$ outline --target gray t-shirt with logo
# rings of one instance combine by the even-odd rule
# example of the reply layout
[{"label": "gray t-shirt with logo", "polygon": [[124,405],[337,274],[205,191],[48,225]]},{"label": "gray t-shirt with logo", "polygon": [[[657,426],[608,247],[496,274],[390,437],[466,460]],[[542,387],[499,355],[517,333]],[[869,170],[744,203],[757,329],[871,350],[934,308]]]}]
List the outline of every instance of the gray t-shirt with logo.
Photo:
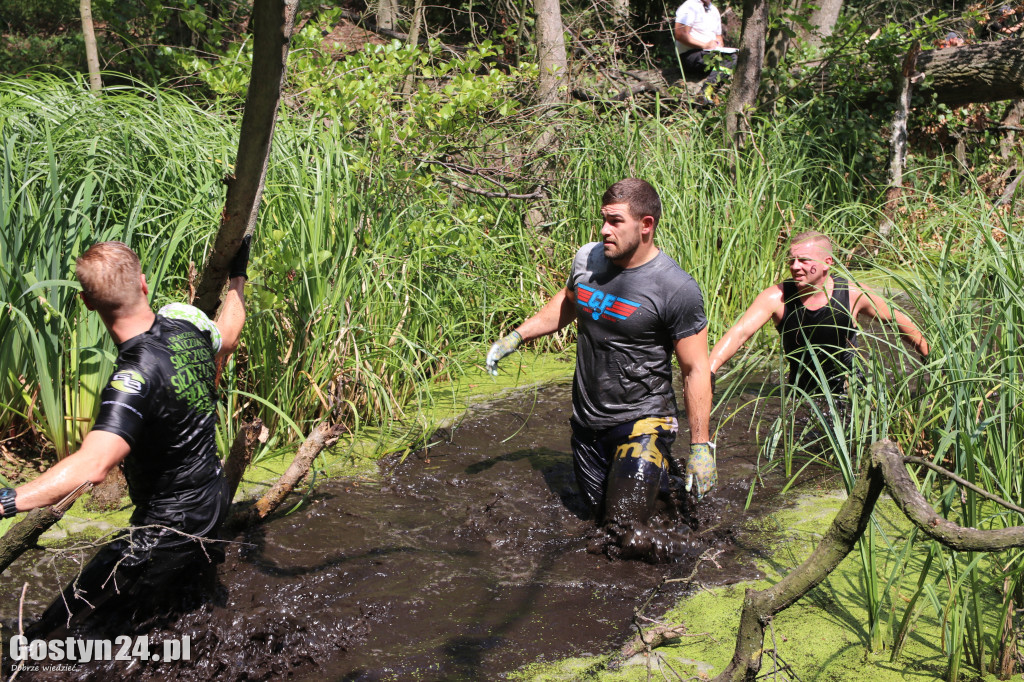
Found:
[{"label": "gray t-shirt with logo", "polygon": [[577,359],[573,390],[573,419],[583,427],[599,430],[644,417],[675,416],[677,412],[672,382],[672,357],[675,341],[700,332],[707,326],[701,290],[695,280],[664,252],[641,266],[624,270],[605,258],[602,243],[585,244],[576,255],[566,286],[575,293],[578,330]]}]

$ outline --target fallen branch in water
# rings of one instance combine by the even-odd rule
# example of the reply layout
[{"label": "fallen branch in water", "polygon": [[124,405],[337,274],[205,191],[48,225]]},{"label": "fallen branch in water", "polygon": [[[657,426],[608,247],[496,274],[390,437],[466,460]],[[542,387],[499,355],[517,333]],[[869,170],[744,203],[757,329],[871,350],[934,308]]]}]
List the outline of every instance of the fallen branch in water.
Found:
[{"label": "fallen branch in water", "polygon": [[83,493],[92,487],[92,483],[87,481],[74,490],[56,504],[31,510],[23,519],[9,529],[0,540],[0,574],[4,571],[19,557],[26,551],[37,546],[39,537],[55,523],[61,519],[66,512]]},{"label": "fallen branch in water", "polygon": [[685,635],[687,631],[684,625],[674,625],[660,624],[647,631],[636,636],[620,650],[620,654],[623,659],[628,659],[638,654],[649,653],[654,649],[679,639]]},{"label": "fallen branch in water", "polygon": [[245,470],[251,461],[254,447],[264,427],[262,420],[257,419],[252,422],[243,423],[236,436],[224,464],[224,474],[229,488],[229,499],[233,499]]},{"label": "fallen branch in water", "polygon": [[278,508],[285,498],[307,474],[313,461],[320,452],[335,444],[345,429],[344,425],[333,425],[323,422],[317,426],[299,448],[290,466],[278,480],[261,498],[251,505],[233,511],[226,524],[227,528],[237,530],[260,522]]}]

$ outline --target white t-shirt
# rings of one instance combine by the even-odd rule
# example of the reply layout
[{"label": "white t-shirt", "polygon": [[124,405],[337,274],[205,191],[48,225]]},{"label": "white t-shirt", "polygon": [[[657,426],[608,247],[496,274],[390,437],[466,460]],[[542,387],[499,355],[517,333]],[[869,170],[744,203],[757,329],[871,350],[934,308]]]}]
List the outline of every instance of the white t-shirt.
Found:
[{"label": "white t-shirt", "polygon": [[[706,10],[701,0],[687,0],[677,10],[675,17],[675,23],[690,27],[692,37],[701,41],[710,41],[713,37],[722,35],[721,15],[719,11],[712,3]],[[681,52],[694,49],[675,40],[676,49]]]}]

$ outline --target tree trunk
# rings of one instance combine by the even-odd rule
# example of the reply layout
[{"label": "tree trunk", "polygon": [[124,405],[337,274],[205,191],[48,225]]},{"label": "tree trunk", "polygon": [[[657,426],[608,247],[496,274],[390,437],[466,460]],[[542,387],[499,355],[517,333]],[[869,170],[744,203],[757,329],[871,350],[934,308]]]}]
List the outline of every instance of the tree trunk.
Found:
[{"label": "tree trunk", "polygon": [[257,419],[252,422],[248,422],[241,425],[224,463],[223,469],[229,492],[228,498],[233,500],[245,471],[250,463],[255,445],[264,426],[261,419]]},{"label": "tree trunk", "polygon": [[[784,26],[782,25],[777,26],[770,31],[768,36],[763,68],[771,72],[778,68],[786,56],[796,29],[791,22]],[[767,84],[769,96],[773,101],[777,96],[779,91],[779,84],[771,79]],[[777,14],[781,22],[786,8],[778,2],[776,8],[769,7],[769,14]],[[793,7],[794,12],[799,10],[799,1]],[[774,108],[774,101],[771,106]]]},{"label": "tree trunk", "polygon": [[94,29],[91,5],[91,0],[80,0],[80,11],[91,90],[98,92],[102,87],[100,73],[97,42]]},{"label": "tree trunk", "polygon": [[850,495],[837,514],[831,526],[807,560],[772,587],[762,591],[746,590],[735,650],[730,664],[715,678],[715,682],[753,682],[760,672],[766,626],[775,615],[790,606],[825,579],[853,549],[866,528],[877,500],[885,485],[880,467],[868,459]]},{"label": "tree trunk", "polygon": [[812,11],[808,22],[813,29],[809,34],[803,30],[803,37],[809,45],[816,48],[822,45],[824,38],[831,36],[843,5],[843,0],[816,0],[817,8]]},{"label": "tree trunk", "polygon": [[212,318],[219,306],[221,292],[227,279],[228,265],[245,235],[254,230],[263,189],[280,96],[284,83],[289,44],[299,0],[256,0],[253,9],[254,48],[252,69],[242,121],[234,175],[226,177],[227,195],[220,227],[197,288],[193,304]]},{"label": "tree trunk", "polygon": [[630,4],[629,0],[611,0],[610,4],[612,13],[613,23],[614,26],[620,26],[624,25],[628,22],[630,11]]},{"label": "tree trunk", "polygon": [[[423,0],[415,0],[413,12],[413,19],[408,41],[412,45],[417,45],[419,41],[419,36],[423,22]],[[403,97],[407,97],[412,93],[414,82],[414,76],[416,67],[415,64],[411,68],[403,84],[402,93]]]},{"label": "tree trunk", "polygon": [[[553,114],[553,108],[565,102],[569,91],[567,58],[564,39],[564,29],[558,0],[533,0],[536,17],[536,39],[540,80],[536,100],[545,114]],[[557,162],[553,154],[558,144],[557,128],[554,120],[544,121],[541,132],[533,142],[526,157],[531,158],[541,157],[541,162],[537,168],[536,175],[550,180],[556,174]],[[550,207],[546,190],[542,190],[542,195],[537,204],[526,211],[525,220],[528,227],[534,232],[543,232],[549,223]]]},{"label": "tree trunk", "polygon": [[391,31],[396,30],[397,26],[399,9],[398,0],[377,0],[376,19],[376,23],[380,28]]},{"label": "tree trunk", "polygon": [[916,62],[920,53],[920,44],[916,40],[905,57],[897,86],[897,106],[894,112],[891,125],[889,183],[882,212],[883,216],[878,235],[884,239],[889,233],[894,225],[895,212],[902,193],[902,176],[906,156],[907,138],[907,122]]},{"label": "tree trunk", "polygon": [[747,129],[746,115],[748,110],[753,108],[757,99],[764,57],[767,22],[767,0],[743,0],[743,25],[736,68],[734,72],[726,108],[726,143],[737,148],[744,146]]},{"label": "tree trunk", "polygon": [[1020,38],[948,48],[922,51],[917,61],[917,70],[928,77],[920,89],[922,95],[935,94],[937,102],[955,106],[977,102],[989,102],[1024,98],[1024,40]]},{"label": "tree trunk", "polygon": [[538,100],[541,105],[550,106],[564,102],[568,91],[568,69],[564,38],[564,29],[558,0],[533,0],[537,21],[536,33],[538,62],[540,73],[540,81],[538,93]]}]

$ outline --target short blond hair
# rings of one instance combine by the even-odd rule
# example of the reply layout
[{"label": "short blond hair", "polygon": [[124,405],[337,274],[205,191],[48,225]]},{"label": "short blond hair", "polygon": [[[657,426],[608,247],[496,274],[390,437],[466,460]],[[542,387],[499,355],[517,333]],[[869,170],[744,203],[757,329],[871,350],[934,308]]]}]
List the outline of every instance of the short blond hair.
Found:
[{"label": "short blond hair", "polygon": [[793,236],[790,243],[791,246],[807,243],[814,243],[820,246],[829,256],[833,256],[833,244],[830,237],[818,231],[805,231]]},{"label": "short blond hair", "polygon": [[84,252],[76,261],[76,277],[81,285],[83,293],[89,304],[101,313],[115,313],[122,310],[130,309],[141,303],[147,303],[140,287],[140,279],[142,274],[140,260],[132,249],[120,241],[109,241],[95,244]]}]

